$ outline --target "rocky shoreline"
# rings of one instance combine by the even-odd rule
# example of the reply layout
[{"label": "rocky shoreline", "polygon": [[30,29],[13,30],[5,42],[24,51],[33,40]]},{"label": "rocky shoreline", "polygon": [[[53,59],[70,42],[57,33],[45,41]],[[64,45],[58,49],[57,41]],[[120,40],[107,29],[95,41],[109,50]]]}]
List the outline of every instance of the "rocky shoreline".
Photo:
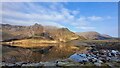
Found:
[{"label": "rocky shoreline", "polygon": [[90,67],[94,66],[93,67],[99,66],[112,67],[112,68],[117,67],[119,68],[120,67],[119,63],[115,62],[111,62],[113,63],[109,62],[104,63],[98,62],[93,63],[91,62],[84,63],[80,63],[68,61],[61,60],[63,61],[49,62],[43,62],[33,63],[23,62],[9,63],[3,63],[5,62],[1,63],[0,62],[0,66],[5,67],[44,67],[48,66],[59,67],[72,66],[77,66],[75,67],[80,66],[92,66]]}]

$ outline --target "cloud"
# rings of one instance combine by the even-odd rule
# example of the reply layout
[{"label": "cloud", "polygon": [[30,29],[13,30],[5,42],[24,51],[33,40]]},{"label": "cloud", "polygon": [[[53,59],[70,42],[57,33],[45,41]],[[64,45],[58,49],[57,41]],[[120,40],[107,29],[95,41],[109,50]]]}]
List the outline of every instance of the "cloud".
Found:
[{"label": "cloud", "polygon": [[[74,15],[75,14],[79,13],[79,12],[74,10],[73,12],[68,9],[64,8],[63,5],[64,4],[58,3],[49,3],[48,2],[49,6],[44,6],[44,4],[41,5],[36,3],[3,3],[3,7],[2,14],[3,20],[9,20],[13,23],[16,23],[21,24],[21,22],[18,23],[17,20],[20,21],[28,21],[30,20],[31,22],[28,22],[30,23],[32,22],[35,21],[42,22],[40,21],[44,22],[48,22],[48,21],[52,23],[47,23],[45,24],[50,25],[53,24],[54,26],[54,23],[58,24],[62,26],[60,23],[60,22],[63,23],[67,23],[75,20]],[[24,25],[28,24],[27,22],[23,24],[26,24]],[[14,21],[11,19],[15,19]],[[3,19],[6,18],[8,19]],[[72,13],[74,14],[71,14]],[[6,22],[7,24],[7,21]]]},{"label": "cloud", "polygon": [[[2,13],[3,23],[15,24],[20,25],[32,25],[37,22],[38,23],[42,24],[43,25],[48,25],[60,27],[67,27],[68,25],[74,27],[78,29],[96,29],[88,24],[92,23],[90,22],[93,21],[99,21],[103,20],[103,18],[99,16],[88,16],[90,17],[84,16],[80,16],[80,10],[79,12],[76,8],[76,10],[71,10],[65,7],[66,4],[64,3],[55,3],[57,2],[51,3],[47,2],[45,3],[41,3],[40,1],[40,3],[24,2],[20,3],[15,2],[11,3],[3,3],[2,9]],[[45,4],[47,3],[47,5]],[[108,18],[110,18],[109,16]]]},{"label": "cloud", "polygon": [[76,10],[75,10],[71,12],[73,13],[71,14],[76,15],[80,13],[80,11]]},{"label": "cloud", "polygon": [[5,23],[15,25],[28,25],[26,26],[31,25],[32,25],[36,23],[38,23],[42,25],[46,26],[50,25],[51,26],[64,27],[66,27],[55,22],[45,21],[40,21],[36,20],[38,21],[34,20],[21,20],[9,19],[4,18],[2,22]]},{"label": "cloud", "polygon": [[92,16],[87,18],[90,20],[93,21],[99,21],[103,20],[103,18],[98,16]]},{"label": "cloud", "polygon": [[108,19],[112,19],[112,17],[110,16],[105,17]]},{"label": "cloud", "polygon": [[75,28],[87,30],[91,30],[95,29],[95,27],[91,27],[87,26],[89,27],[85,26],[86,27],[82,26],[81,27],[77,27]]}]

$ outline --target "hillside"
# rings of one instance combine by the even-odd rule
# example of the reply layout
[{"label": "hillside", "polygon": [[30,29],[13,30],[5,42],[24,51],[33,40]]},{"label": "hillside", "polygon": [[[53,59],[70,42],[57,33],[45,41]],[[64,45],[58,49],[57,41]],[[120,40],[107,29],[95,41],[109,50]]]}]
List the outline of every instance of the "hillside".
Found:
[{"label": "hillside", "polygon": [[77,34],[80,36],[82,36],[87,39],[94,40],[100,40],[111,39],[112,37],[108,35],[103,34],[105,35],[103,35],[97,32],[93,31],[88,31],[90,32],[78,32]]},{"label": "hillside", "polygon": [[[9,36],[9,40],[12,39],[21,39],[31,37],[35,35],[36,34],[44,32],[43,31],[43,27],[41,25],[37,24],[30,26],[21,26],[15,25],[5,24],[1,24],[2,26],[2,28],[0,28],[2,33],[2,36],[3,40],[1,41],[8,40],[7,36],[8,37]],[[8,35],[12,35],[13,36],[10,36]],[[5,33],[7,34],[4,34]],[[4,36],[3,37],[3,35],[4,35]],[[5,37],[6,37],[6,38],[5,39]]]},{"label": "hillside", "polygon": [[59,28],[57,29],[53,29],[49,30],[49,29],[45,31],[49,33],[53,36],[54,39],[65,42],[67,41],[79,39],[81,40],[85,40],[85,38],[74,33],[69,30],[70,29],[64,28]]},{"label": "hillside", "polygon": [[23,26],[15,25],[5,24],[1,24],[2,26],[2,28],[0,28],[1,29],[2,37],[3,38],[2,41],[8,41],[16,39],[20,40],[21,39],[38,39],[43,41],[46,40],[48,41],[51,40],[65,42],[73,40],[78,39],[84,40],[84,38],[70,31],[69,29],[65,28],[59,28],[51,26],[47,27],[41,25],[36,23],[36,24],[29,26]]}]

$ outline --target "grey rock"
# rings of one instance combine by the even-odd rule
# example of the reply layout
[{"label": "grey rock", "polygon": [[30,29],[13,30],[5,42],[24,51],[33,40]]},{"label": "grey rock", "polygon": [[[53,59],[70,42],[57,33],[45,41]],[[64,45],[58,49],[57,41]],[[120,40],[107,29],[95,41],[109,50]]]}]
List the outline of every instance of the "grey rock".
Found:
[{"label": "grey rock", "polygon": [[55,66],[57,65],[53,62],[46,62],[42,63],[44,66]]},{"label": "grey rock", "polygon": [[101,66],[101,63],[96,62],[95,64],[94,62],[94,65],[99,66]]},{"label": "grey rock", "polygon": [[22,66],[42,66],[42,64],[40,63],[31,63],[27,64],[23,64]]},{"label": "grey rock", "polygon": [[5,66],[15,66],[15,64],[9,63],[5,63]]}]

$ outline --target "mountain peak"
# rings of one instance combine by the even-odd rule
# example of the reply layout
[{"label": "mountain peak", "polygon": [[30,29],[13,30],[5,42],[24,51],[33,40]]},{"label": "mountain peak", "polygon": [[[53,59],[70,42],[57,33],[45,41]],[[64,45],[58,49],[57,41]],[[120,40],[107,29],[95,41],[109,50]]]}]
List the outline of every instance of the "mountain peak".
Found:
[{"label": "mountain peak", "polygon": [[69,29],[67,28],[60,28],[60,30],[65,31],[69,31]]},{"label": "mountain peak", "polygon": [[36,23],[32,26],[43,26],[41,25],[37,23]]}]

